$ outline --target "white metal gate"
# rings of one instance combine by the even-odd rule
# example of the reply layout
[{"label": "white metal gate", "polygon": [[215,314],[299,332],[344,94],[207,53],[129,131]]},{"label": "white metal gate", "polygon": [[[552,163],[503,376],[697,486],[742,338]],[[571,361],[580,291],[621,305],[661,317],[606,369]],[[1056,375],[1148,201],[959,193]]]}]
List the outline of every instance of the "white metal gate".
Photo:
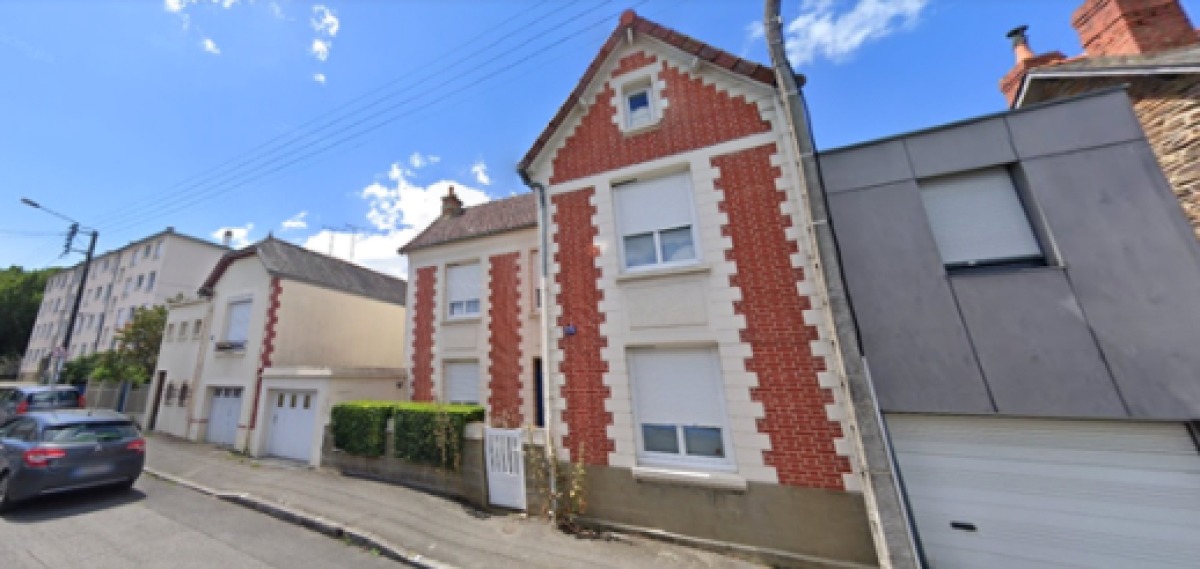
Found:
[{"label": "white metal gate", "polygon": [[214,388],[211,407],[209,415],[206,438],[208,442],[221,445],[233,446],[236,441],[238,422],[242,405],[242,388]]},{"label": "white metal gate", "polygon": [[527,506],[526,502],[525,479],[521,429],[499,429],[487,427],[485,431],[485,450],[489,503],[498,506],[520,510],[525,510]]},{"label": "white metal gate", "polygon": [[311,458],[314,436],[313,430],[316,416],[316,391],[272,391],[270,397],[270,422],[268,440],[268,454],[308,462]]}]

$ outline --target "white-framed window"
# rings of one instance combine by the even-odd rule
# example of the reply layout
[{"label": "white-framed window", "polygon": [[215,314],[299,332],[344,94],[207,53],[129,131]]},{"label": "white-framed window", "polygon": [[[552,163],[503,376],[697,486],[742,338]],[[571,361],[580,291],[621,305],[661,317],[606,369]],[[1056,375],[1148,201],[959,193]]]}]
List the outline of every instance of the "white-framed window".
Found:
[{"label": "white-framed window", "polygon": [[478,404],[480,400],[480,384],[479,365],[477,361],[453,361],[444,363],[444,398],[446,402],[457,403]]},{"label": "white-framed window", "polygon": [[147,244],[144,246],[143,253],[143,257],[148,259],[151,255],[152,248],[152,244]]},{"label": "white-framed window", "polygon": [[193,337],[198,339],[201,335],[202,325],[202,320],[196,319],[193,325]]},{"label": "white-framed window", "polygon": [[621,236],[621,247],[624,268],[633,270],[692,263],[699,259],[693,215],[690,176],[688,171],[647,180],[624,183],[613,188],[617,214],[617,223]]},{"label": "white-framed window", "polygon": [[187,339],[188,323],[187,321],[179,321],[179,331],[178,340],[182,341]]},{"label": "white-framed window", "polygon": [[629,349],[628,356],[633,396],[639,462],[646,465],[694,467],[715,470],[734,470],[730,432],[725,407],[724,386],[715,349],[693,348],[643,349]]},{"label": "white-framed window", "polygon": [[480,315],[480,303],[482,288],[482,277],[479,263],[449,265],[446,270],[447,276],[447,317],[454,318],[473,317]]},{"label": "white-framed window", "polygon": [[130,278],[126,278],[124,294],[127,295],[131,292],[133,285],[133,280],[131,276]]},{"label": "white-framed window", "polygon": [[623,102],[625,106],[626,129],[634,129],[649,125],[654,122],[655,112],[650,82],[646,81],[632,85],[624,91]]},{"label": "white-framed window", "polygon": [[148,274],[145,288],[148,291],[152,290],[155,284],[156,276],[156,272],[153,271]]},{"label": "white-framed window", "polygon": [[224,343],[229,344],[229,349],[239,349],[244,347],[248,337],[252,301],[247,299],[230,302],[228,306],[224,338]]},{"label": "white-framed window", "polygon": [[1045,257],[1017,190],[1007,168],[991,168],[919,181],[921,196],[939,252],[946,267],[951,268],[1013,264],[1044,264]]},{"label": "white-framed window", "polygon": [[160,258],[161,256],[164,243],[164,240],[160,240],[155,244],[154,258]]},{"label": "white-framed window", "polygon": [[143,275],[138,275],[136,278],[136,282],[134,288],[136,290],[141,290],[144,284],[145,276]]},{"label": "white-framed window", "polygon": [[175,323],[168,323],[164,336],[164,340],[169,341],[174,340]]}]

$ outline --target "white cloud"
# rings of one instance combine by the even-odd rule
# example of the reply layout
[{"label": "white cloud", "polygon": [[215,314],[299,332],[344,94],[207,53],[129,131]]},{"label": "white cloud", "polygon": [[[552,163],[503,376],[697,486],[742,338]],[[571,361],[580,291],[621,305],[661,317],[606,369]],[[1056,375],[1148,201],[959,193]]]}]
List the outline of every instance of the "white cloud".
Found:
[{"label": "white cloud", "polygon": [[762,21],[756,21],[747,25],[745,29],[748,40],[755,40],[764,38],[765,34],[765,30]]},{"label": "white cloud", "polygon": [[472,165],[470,172],[474,175],[477,182],[485,186],[491,185],[491,180],[487,172],[487,165],[481,160]]},{"label": "white cloud", "polygon": [[466,206],[487,202],[490,198],[482,191],[455,181],[442,180],[423,187],[408,181],[408,175],[400,163],[391,166],[388,176],[393,184],[374,183],[361,190],[359,195],[368,202],[369,209],[366,216],[377,232],[367,235],[325,230],[309,236],[302,245],[312,250],[329,254],[331,242],[334,256],[349,260],[353,242],[353,261],[361,265],[396,276],[407,277],[407,258],[398,254],[397,250],[409,241],[440,215],[442,200],[451,186]]},{"label": "white cloud", "polygon": [[254,227],[254,223],[248,223],[244,226],[240,227],[236,226],[222,227],[211,233],[212,237],[219,241],[223,240],[226,231],[232,232],[232,238],[231,245],[235,248],[241,248],[250,244],[250,234]]},{"label": "white cloud", "polygon": [[308,214],[308,211],[302,211],[291,218],[286,220],[281,223],[282,229],[285,231],[301,229],[305,229],[308,225],[305,219]]},{"label": "white cloud", "polygon": [[329,51],[331,47],[331,42],[318,38],[313,40],[310,51],[319,61],[326,61],[329,56]]},{"label": "white cloud", "polygon": [[219,48],[214,41],[210,38],[204,38],[201,43],[204,50],[205,51],[212,54],[218,55],[221,53]]},{"label": "white cloud", "polygon": [[315,5],[312,9],[314,16],[311,20],[312,28],[320,35],[326,35],[329,37],[335,37],[339,31],[340,25],[340,21],[332,11],[327,7],[323,5]]},{"label": "white cloud", "polygon": [[189,2],[188,0],[164,0],[164,7],[167,12],[177,13],[183,11]]},{"label": "white cloud", "polygon": [[323,85],[324,84],[326,83],[326,77],[323,73],[317,73],[313,75],[314,82],[315,81]]},{"label": "white cloud", "polygon": [[278,2],[270,2],[268,6],[272,14],[275,18],[282,19],[286,16],[285,15],[281,6]]},{"label": "white cloud", "polygon": [[[789,60],[795,66],[809,64],[820,56],[836,62],[843,60],[865,44],[888,36],[896,32],[916,25],[924,8],[928,5],[929,0],[857,0],[849,10],[839,10],[834,7],[845,4],[834,0],[804,0],[801,4],[801,13],[784,28],[786,48]],[[747,34],[754,39],[762,37],[760,22],[747,27]]]},{"label": "white cloud", "polygon": [[[419,152],[415,152],[409,156],[408,162],[413,169],[419,169],[429,165],[438,163],[441,159],[440,156],[432,155],[424,155]],[[389,177],[395,180],[394,174],[397,170],[395,164],[393,167],[393,173],[389,173]],[[407,172],[411,175],[411,171]]]}]

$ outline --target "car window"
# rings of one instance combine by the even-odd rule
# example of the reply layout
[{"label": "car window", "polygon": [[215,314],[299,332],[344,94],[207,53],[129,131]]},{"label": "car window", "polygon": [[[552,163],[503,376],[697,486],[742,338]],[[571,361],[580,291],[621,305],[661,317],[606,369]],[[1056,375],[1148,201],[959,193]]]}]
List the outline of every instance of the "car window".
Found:
[{"label": "car window", "polygon": [[21,419],[13,417],[0,423],[0,439],[4,438],[8,438],[9,432],[13,427],[17,425],[20,420]]},{"label": "car window", "polygon": [[31,393],[30,402],[31,406],[36,407],[50,406],[52,402],[52,393],[48,391],[43,391],[39,392]]},{"label": "car window", "polygon": [[78,393],[73,390],[63,390],[57,392],[59,404],[67,404],[74,405],[77,401]]},{"label": "car window", "polygon": [[7,434],[6,438],[24,441],[31,441],[37,426],[35,421],[27,419],[20,419],[12,425]]},{"label": "car window", "polygon": [[65,443],[88,443],[115,441],[138,437],[138,432],[132,423],[126,422],[98,423],[90,422],[84,423],[55,425],[46,427],[43,432],[42,440],[46,442]]}]

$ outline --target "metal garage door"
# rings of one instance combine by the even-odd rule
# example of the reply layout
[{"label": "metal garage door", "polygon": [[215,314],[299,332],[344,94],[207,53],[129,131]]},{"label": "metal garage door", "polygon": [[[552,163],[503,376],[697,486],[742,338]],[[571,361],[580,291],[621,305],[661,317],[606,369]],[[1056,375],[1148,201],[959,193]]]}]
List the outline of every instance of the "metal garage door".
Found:
[{"label": "metal garage door", "polygon": [[233,446],[236,441],[238,422],[241,413],[242,403],[242,388],[219,387],[213,389],[213,394],[208,421],[206,438],[208,442],[222,445]]},{"label": "metal garage door", "polygon": [[891,415],[886,419],[926,560],[935,569],[1084,567],[1089,568],[1192,568],[1200,566],[1200,454],[1185,424],[1049,420],[983,417],[946,417]]},{"label": "metal garage door", "polygon": [[310,461],[314,438],[314,429],[316,421],[316,391],[271,391],[269,400],[270,410],[270,424],[268,428],[268,455],[299,460],[306,462]]}]

